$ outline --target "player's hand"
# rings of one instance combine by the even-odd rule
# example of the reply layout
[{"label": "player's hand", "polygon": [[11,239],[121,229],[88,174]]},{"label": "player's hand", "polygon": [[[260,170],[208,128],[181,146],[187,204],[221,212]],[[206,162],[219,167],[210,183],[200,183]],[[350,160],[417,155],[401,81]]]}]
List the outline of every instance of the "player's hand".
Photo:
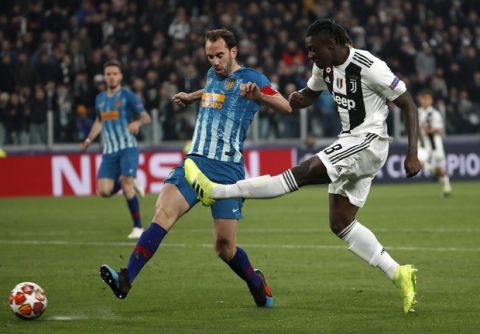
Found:
[{"label": "player's hand", "polygon": [[294,109],[304,108],[303,107],[305,102],[304,99],[304,95],[301,93],[297,91],[295,91],[290,94],[288,99],[290,106]]},{"label": "player's hand", "polygon": [[172,101],[173,103],[182,107],[184,107],[187,105],[192,103],[191,95],[189,93],[183,92],[179,92],[172,97]]},{"label": "player's hand", "polygon": [[140,127],[140,123],[138,121],[134,121],[130,123],[129,123],[128,127],[128,131],[133,134],[136,135],[139,133]]},{"label": "player's hand", "polygon": [[412,177],[419,173],[421,169],[421,164],[418,158],[417,154],[408,154],[404,162],[404,166],[406,174],[408,178]]},{"label": "player's hand", "polygon": [[244,97],[251,100],[256,100],[260,98],[261,97],[261,93],[260,89],[257,84],[250,82],[244,84],[240,84],[240,95]]},{"label": "player's hand", "polygon": [[91,140],[88,138],[86,138],[80,145],[83,151],[87,149],[91,143]]}]

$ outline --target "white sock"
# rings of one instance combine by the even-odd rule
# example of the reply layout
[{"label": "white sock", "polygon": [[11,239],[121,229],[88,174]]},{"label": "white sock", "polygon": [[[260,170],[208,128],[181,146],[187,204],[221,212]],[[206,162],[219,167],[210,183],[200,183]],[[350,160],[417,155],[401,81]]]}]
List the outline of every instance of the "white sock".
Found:
[{"label": "white sock", "polygon": [[374,267],[377,267],[384,271],[390,279],[393,279],[394,274],[399,265],[389,254],[379,242],[375,236],[371,231],[356,220],[354,221],[337,235],[348,243],[350,251],[357,255]]},{"label": "white sock", "polygon": [[441,183],[443,186],[443,191],[446,192],[450,192],[451,190],[450,182],[449,180],[449,176],[447,175],[443,175],[445,176],[439,177],[440,184]]},{"label": "white sock", "polygon": [[279,175],[272,177],[268,175],[242,180],[234,184],[224,185],[219,184],[214,187],[212,194],[212,198],[216,199],[227,198],[272,198],[280,196],[290,192],[298,190],[298,186],[290,170],[287,171]]}]

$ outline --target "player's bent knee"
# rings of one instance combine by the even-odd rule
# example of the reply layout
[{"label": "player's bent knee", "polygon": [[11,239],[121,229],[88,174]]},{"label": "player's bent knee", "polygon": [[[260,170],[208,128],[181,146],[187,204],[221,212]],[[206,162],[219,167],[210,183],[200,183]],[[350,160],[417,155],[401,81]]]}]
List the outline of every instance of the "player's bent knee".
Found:
[{"label": "player's bent knee", "polygon": [[98,191],[98,195],[104,198],[107,198],[112,196],[113,195],[112,190],[104,189],[99,189]]},{"label": "player's bent knee", "polygon": [[329,226],[332,232],[337,235],[347,227],[355,218],[348,214],[343,213],[339,212],[331,212],[330,214],[329,221],[330,225]]},{"label": "player's bent knee", "polygon": [[337,223],[338,222],[336,222],[331,219],[330,218],[330,222],[329,226],[331,231],[336,235],[338,235],[342,230]]},{"label": "player's bent knee", "polygon": [[233,258],[235,250],[235,245],[229,240],[225,238],[220,238],[216,240],[215,241],[214,248],[216,255],[225,261],[229,261]]}]

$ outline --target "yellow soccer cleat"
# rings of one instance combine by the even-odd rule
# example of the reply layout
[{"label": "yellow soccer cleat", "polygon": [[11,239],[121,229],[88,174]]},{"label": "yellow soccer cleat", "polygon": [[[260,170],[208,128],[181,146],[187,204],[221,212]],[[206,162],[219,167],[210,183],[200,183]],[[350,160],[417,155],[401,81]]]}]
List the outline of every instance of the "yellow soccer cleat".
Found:
[{"label": "yellow soccer cleat", "polygon": [[416,273],[418,270],[412,265],[402,265],[404,266],[399,266],[394,274],[393,282],[396,286],[400,288],[403,301],[403,309],[404,313],[416,312],[412,307],[417,303],[416,298]]},{"label": "yellow soccer cleat", "polygon": [[214,204],[215,200],[210,197],[216,184],[208,179],[201,171],[192,159],[186,159],[184,164],[185,174],[187,181],[193,188],[197,192],[197,197],[201,202],[205,206],[210,206]]}]

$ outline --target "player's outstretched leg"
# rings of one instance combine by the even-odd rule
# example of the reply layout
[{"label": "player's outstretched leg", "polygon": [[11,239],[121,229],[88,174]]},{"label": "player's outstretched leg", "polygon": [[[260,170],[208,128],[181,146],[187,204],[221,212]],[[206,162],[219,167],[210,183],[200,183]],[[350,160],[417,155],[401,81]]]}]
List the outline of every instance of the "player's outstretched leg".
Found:
[{"label": "player's outstretched leg", "polygon": [[417,303],[416,298],[416,275],[417,269],[412,265],[403,265],[399,266],[395,272],[393,280],[394,284],[399,288],[403,299],[403,309],[404,313],[414,312],[413,306]]},{"label": "player's outstretched leg", "polygon": [[120,299],[125,299],[131,287],[131,285],[129,281],[127,269],[123,268],[118,272],[114,270],[108,265],[105,264],[100,267],[100,274],[102,279],[111,289],[116,297]]},{"label": "player's outstretched leg", "polygon": [[213,204],[215,199],[234,198],[273,198],[281,196],[299,189],[297,182],[290,169],[276,176],[265,175],[238,181],[234,184],[217,184],[208,179],[200,170],[196,165],[194,161],[190,159],[186,159],[185,164],[185,175],[188,182],[195,190],[203,204],[207,206]]},{"label": "player's outstretched leg", "polygon": [[210,206],[214,204],[215,200],[211,198],[212,193],[214,188],[216,184],[208,179],[201,171],[192,159],[186,159],[184,167],[185,169],[185,176],[188,182],[194,189],[198,193],[198,198],[204,206]]}]

